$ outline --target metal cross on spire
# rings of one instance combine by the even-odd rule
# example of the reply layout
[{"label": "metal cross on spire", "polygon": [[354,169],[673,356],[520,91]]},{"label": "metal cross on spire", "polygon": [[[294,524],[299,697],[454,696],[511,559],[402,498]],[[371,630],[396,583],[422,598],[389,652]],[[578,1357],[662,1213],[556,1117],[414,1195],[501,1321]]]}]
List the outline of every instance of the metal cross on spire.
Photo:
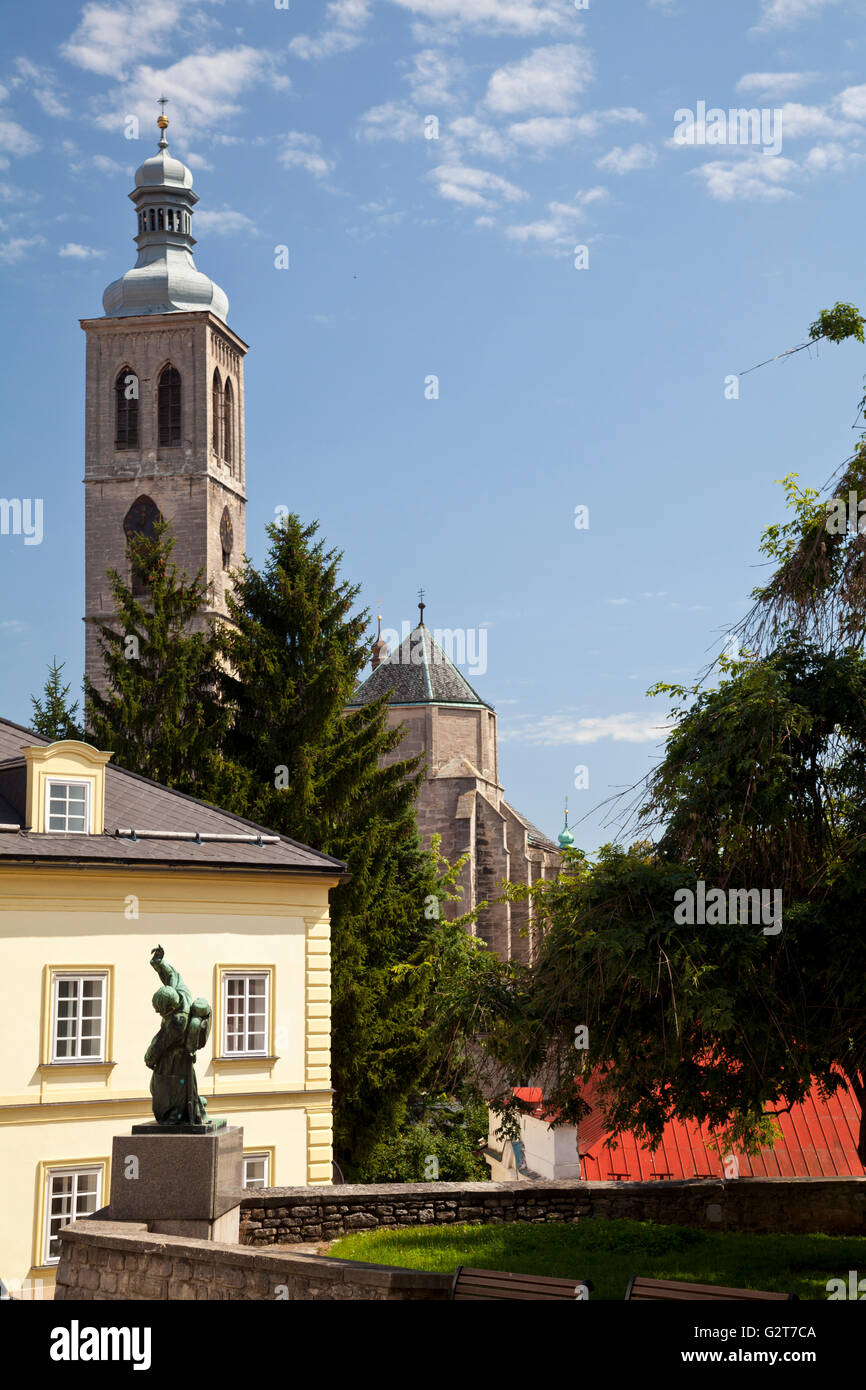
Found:
[{"label": "metal cross on spire", "polygon": [[164,117],[165,113],[165,107],[168,103],[168,99],[163,96],[157,100],[162,109],[161,113]]},{"label": "metal cross on spire", "polygon": [[419,599],[420,625],[424,625],[423,613],[426,606],[424,599],[425,590],[421,587],[418,591]]}]

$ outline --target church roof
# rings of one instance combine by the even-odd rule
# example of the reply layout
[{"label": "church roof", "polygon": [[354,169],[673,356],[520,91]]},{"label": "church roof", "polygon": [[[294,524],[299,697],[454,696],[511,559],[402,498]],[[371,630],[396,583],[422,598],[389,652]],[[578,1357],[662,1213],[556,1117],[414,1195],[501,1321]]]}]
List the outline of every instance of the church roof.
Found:
[{"label": "church roof", "polygon": [[429,629],[422,621],[405,639],[356,689],[347,707],[358,707],[371,703],[387,693],[391,704],[402,705],[435,704],[456,704],[491,709],[481,698],[434,639]]},{"label": "church roof", "polygon": [[[25,786],[23,745],[48,745],[52,741],[9,721],[0,718],[0,826],[16,828],[0,830],[0,864],[25,861],[44,863],[71,862],[80,865],[138,864],[289,871],[339,880],[345,872],[345,863],[282,835],[276,843],[257,843],[258,836],[273,838],[274,832],[189,795],[178,792],[111,763],[105,766],[105,831],[101,834],[38,833],[26,828]],[[238,836],[236,840],[194,840],[195,835]],[[148,832],[176,832],[178,839],[148,838]],[[118,831],[134,828],[138,839]]]},{"label": "church roof", "polygon": [[559,853],[559,847],[543,832],[518,811],[509,803],[503,800],[503,805],[526,827],[528,841],[534,847]]}]

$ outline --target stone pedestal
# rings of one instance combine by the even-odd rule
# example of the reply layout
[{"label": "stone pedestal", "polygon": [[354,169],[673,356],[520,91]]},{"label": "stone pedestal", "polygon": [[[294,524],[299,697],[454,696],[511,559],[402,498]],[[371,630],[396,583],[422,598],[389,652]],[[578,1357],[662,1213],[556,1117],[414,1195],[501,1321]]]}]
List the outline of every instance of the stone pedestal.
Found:
[{"label": "stone pedestal", "polygon": [[136,1125],[131,1135],[113,1139],[110,1214],[111,1221],[146,1222],[150,1232],[237,1243],[239,1230],[239,1205],[242,1183],[242,1127],[231,1127],[210,1133],[177,1132],[158,1126]]}]

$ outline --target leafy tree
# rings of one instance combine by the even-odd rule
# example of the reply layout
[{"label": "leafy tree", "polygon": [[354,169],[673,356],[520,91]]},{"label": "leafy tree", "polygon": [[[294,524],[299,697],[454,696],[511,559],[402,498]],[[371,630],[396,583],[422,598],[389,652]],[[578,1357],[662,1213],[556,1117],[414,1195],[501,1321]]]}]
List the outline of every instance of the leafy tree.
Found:
[{"label": "leafy tree", "polygon": [[[593,866],[572,854],[560,880],[511,893],[535,896],[537,917],[548,927],[537,966],[527,984],[513,992],[508,1019],[487,1043],[507,1076],[520,1072],[540,1082],[561,1123],[586,1114],[585,1083],[591,1073],[612,1130],[631,1129],[653,1146],[670,1118],[701,1120],[747,1151],[773,1138],[766,1102],[781,1108],[803,1100],[814,1078],[822,1095],[847,1085],[862,1107],[858,1154],[866,1166],[866,916],[859,888],[866,862],[866,526],[839,525],[840,500],[866,495],[866,435],[826,498],[786,477],[790,520],[766,529],[761,545],[775,571],[754,593],[755,606],[739,629],[749,646],[742,659],[720,658],[716,687],[655,686],[678,702],[664,757],[640,791],[635,824],[659,840],[604,846]],[[760,924],[689,925],[674,913],[678,893],[702,883],[725,892],[782,889],[783,930],[765,933]],[[813,323],[809,341],[864,341],[864,321],[852,305],[838,304]],[[520,1109],[505,1085],[498,1098],[506,1132]]]},{"label": "leafy tree", "polygon": [[228,790],[229,777],[219,755],[231,717],[231,709],[220,699],[218,646],[215,633],[198,619],[208,600],[201,572],[192,579],[180,573],[172,557],[174,545],[167,523],[158,523],[152,537],[132,536],[127,549],[132,572],[141,582],[131,586],[113,569],[108,574],[116,613],[112,624],[98,624],[98,643],[104,664],[106,687],[104,693],[85,677],[87,727],[98,746],[113,750],[117,763],[182,791],[213,798],[215,789]]},{"label": "leafy tree", "polygon": [[82,739],[83,731],[77,721],[78,701],[70,705],[68,701],[71,685],[62,683],[62,672],[66,663],[58,663],[55,655],[48,667],[48,675],[41,697],[30,696],[33,712],[32,727],[39,733],[55,741],[63,739]]},{"label": "leafy tree", "polygon": [[[859,507],[866,495],[866,434],[862,434],[853,453],[830,482],[825,498],[815,488],[799,487],[796,472],[781,478],[791,519],[765,529],[760,548],[775,567],[769,581],[753,590],[754,605],[737,629],[748,646],[755,650],[770,650],[791,628],[831,652],[864,645],[866,636],[866,505]],[[864,320],[854,306],[838,302],[832,310],[824,310],[810,329],[810,342],[824,339],[838,344],[851,338],[864,343]],[[855,505],[854,525],[849,531],[845,514],[852,493]],[[858,419],[866,418],[866,393],[858,404]]]},{"label": "leafy tree", "polygon": [[437,1181],[483,1181],[489,1179],[490,1171],[481,1153],[488,1133],[487,1105],[477,1096],[463,1104],[443,1095],[433,1097],[419,1096],[410,1109],[409,1121],[393,1134],[384,1135],[372,1149],[357,1175],[359,1181],[375,1183]]}]

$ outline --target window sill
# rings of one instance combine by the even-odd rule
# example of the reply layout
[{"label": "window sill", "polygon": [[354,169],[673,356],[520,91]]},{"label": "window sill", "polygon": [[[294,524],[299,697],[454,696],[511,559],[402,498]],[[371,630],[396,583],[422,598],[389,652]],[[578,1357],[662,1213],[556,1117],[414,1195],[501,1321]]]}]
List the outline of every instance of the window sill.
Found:
[{"label": "window sill", "polygon": [[107,1073],[118,1064],[114,1061],[109,1061],[89,1059],[69,1059],[40,1063],[38,1068],[39,1072],[59,1072],[76,1068],[91,1071],[97,1071],[101,1073]]},{"label": "window sill", "polygon": [[216,1056],[212,1058],[213,1063],[221,1065],[239,1062],[250,1062],[267,1063],[272,1064],[279,1060],[279,1056],[275,1055],[267,1055],[252,1053],[237,1053],[226,1056]]}]

